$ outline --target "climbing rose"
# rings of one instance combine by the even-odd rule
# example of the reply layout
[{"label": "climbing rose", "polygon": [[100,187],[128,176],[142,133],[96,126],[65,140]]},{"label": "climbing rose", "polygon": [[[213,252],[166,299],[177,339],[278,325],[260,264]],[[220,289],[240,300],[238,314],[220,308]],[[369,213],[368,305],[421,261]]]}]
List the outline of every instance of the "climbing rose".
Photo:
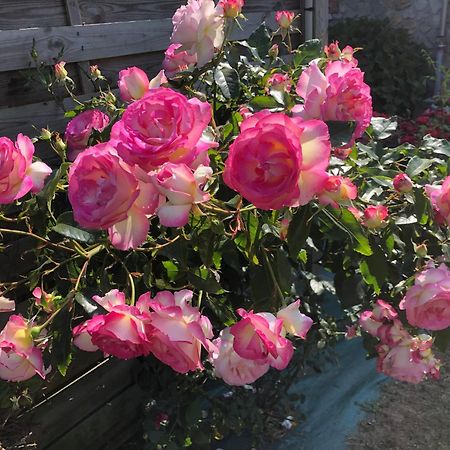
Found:
[{"label": "climbing rose", "polygon": [[450,271],[445,264],[442,264],[436,268],[430,266],[425,270],[416,275],[414,285],[407,292],[400,304],[400,309],[406,310],[407,319],[410,324],[417,327],[432,330],[444,330],[450,326]]},{"label": "climbing rose", "polygon": [[43,188],[45,180],[52,171],[44,162],[32,162],[35,149],[31,139],[26,136],[19,134],[15,143],[6,137],[0,137],[0,204],[8,204],[22,197],[31,191],[33,193],[39,192]]},{"label": "climbing rose", "polygon": [[34,346],[33,340],[31,334],[31,325],[27,323],[23,317],[19,315],[11,315],[4,329],[0,333],[0,378],[4,380],[17,382],[26,380],[37,374],[42,378],[45,378],[45,372],[41,350]]},{"label": "climbing rose", "polygon": [[192,55],[196,55],[198,67],[201,67],[213,59],[215,51],[221,47],[224,39],[224,20],[219,6],[216,7],[213,0],[188,0],[187,5],[184,5],[177,9],[172,19],[173,26],[173,30],[171,38],[171,43],[182,44],[181,50],[186,50]]},{"label": "climbing rose", "polygon": [[94,130],[101,132],[106,128],[110,120],[108,116],[102,112],[96,109],[88,110],[81,113],[72,119],[68,124],[65,131],[65,137],[69,151],[69,159],[73,161],[79,153],[87,147],[89,139]]},{"label": "climbing rose", "polygon": [[367,207],[364,211],[362,224],[369,228],[373,229],[378,228],[383,228],[387,225],[388,211],[385,206],[381,205],[373,206],[373,205]]},{"label": "climbing rose", "polygon": [[92,229],[105,229],[127,218],[127,213],[139,194],[138,182],[130,167],[119,157],[115,149],[108,143],[102,143],[87,149],[77,156],[69,171],[69,181],[68,196],[73,209],[75,219],[81,226]]},{"label": "climbing rose", "polygon": [[353,184],[349,178],[340,176],[329,176],[323,186],[323,190],[318,195],[319,202],[324,205],[330,205],[334,208],[338,208],[340,204],[345,204],[357,197],[357,187]]},{"label": "climbing rose", "polygon": [[222,8],[224,16],[229,18],[234,19],[240,14],[244,5],[244,0],[220,0],[218,5]]},{"label": "climbing rose", "polygon": [[300,301],[299,299],[277,312],[277,319],[281,319],[283,321],[282,325],[284,330],[288,333],[305,339],[307,334],[313,323],[313,320],[309,317],[303,314],[299,311]]},{"label": "climbing rose", "polygon": [[291,26],[293,19],[294,21],[295,13],[291,11],[282,10],[284,11],[277,11],[275,14],[275,19],[279,26],[284,29],[287,29]]},{"label": "climbing rose", "polygon": [[240,134],[230,147],[223,176],[224,182],[260,209],[269,210],[276,210],[286,206],[295,206],[307,204],[320,189],[327,177],[325,170],[328,165],[330,154],[330,146],[327,126],[321,121],[304,121],[298,118],[292,119],[282,113],[272,113],[267,110],[263,110],[245,119],[241,124]]},{"label": "climbing rose", "polygon": [[165,163],[158,172],[153,175],[152,179],[155,186],[161,194],[167,197],[167,202],[161,205],[157,212],[161,224],[165,226],[174,227],[182,226],[186,224],[193,204],[208,201],[210,197],[208,193],[203,192],[200,188],[212,174],[212,168],[201,166],[194,172],[184,164]]},{"label": "climbing rose", "polygon": [[[106,310],[107,314],[99,314],[88,320],[74,329],[74,344],[86,351],[94,351],[98,348],[105,353],[121,359],[128,359],[148,355],[151,350],[150,338],[152,329],[150,323],[150,316],[146,308],[145,296],[140,297],[135,306],[127,305],[124,293],[115,289],[108,292],[104,297],[94,296],[93,299]],[[90,341],[85,332],[91,337]]]},{"label": "climbing rose", "polygon": [[250,359],[243,358],[237,354],[233,347],[234,336],[230,332],[230,328],[228,327],[220,332],[220,336],[212,342],[216,348],[212,353],[211,359],[214,367],[214,373],[216,377],[223,379],[224,382],[230,385],[239,386],[252,383],[265,374],[269,370],[270,366],[268,362],[261,362]]},{"label": "climbing rose", "polygon": [[191,70],[195,65],[197,60],[196,55],[193,55],[184,50],[178,50],[183,46],[180,44],[171,44],[165,52],[165,57],[163,61],[162,66],[166,73],[169,78],[174,77],[178,72]]},{"label": "climbing rose", "polygon": [[293,354],[293,347],[291,342],[284,337],[283,326],[283,320],[270,313],[253,313],[253,311],[248,312],[241,308],[236,311],[243,318],[230,328],[230,333],[234,336],[233,347],[237,354],[243,358],[253,360],[261,364],[268,363],[273,367],[282,370],[288,366]]},{"label": "climbing rose", "polygon": [[425,190],[430,199],[433,208],[435,213],[435,221],[441,224],[447,223],[447,225],[450,225],[450,176],[447,176],[441,186],[426,185]]},{"label": "climbing rose", "polygon": [[156,169],[166,162],[184,163],[192,166],[208,149],[216,145],[216,144],[207,139],[201,137],[211,119],[211,108],[209,103],[193,98],[188,100],[185,96],[173,90],[160,87],[149,91],[143,98],[130,104],[119,121],[113,126],[111,134],[111,143],[116,147],[119,154],[125,161],[132,165],[137,164],[147,172]]},{"label": "climbing rose", "polygon": [[144,71],[136,67],[130,67],[119,72],[119,79],[118,84],[121,98],[125,102],[130,102],[142,98],[149,89],[149,79]]},{"label": "climbing rose", "polygon": [[411,179],[404,173],[400,173],[395,176],[393,180],[393,184],[394,188],[397,192],[404,193],[410,192],[413,188],[413,184]]},{"label": "climbing rose", "polygon": [[187,290],[182,290],[174,293],[166,291],[159,292],[152,300],[150,294],[146,294],[145,301],[150,308],[152,330],[151,339],[151,350],[154,356],[177,372],[182,373],[198,370],[204,370],[201,361],[201,348],[203,347],[209,352],[214,348],[210,340],[213,336],[212,327],[208,318],[202,315],[198,309],[190,304],[194,292]]},{"label": "climbing rose", "polygon": [[324,75],[314,60],[307,69],[303,71],[297,84],[296,91],[299,96],[304,99],[304,104],[295,106],[292,110],[294,114],[307,119],[320,119],[324,121],[356,121],[356,126],[351,140],[345,147],[351,146],[355,139],[361,136],[370,123],[372,115],[372,101],[370,93],[370,87],[364,83],[364,75],[359,68],[342,61],[330,61],[326,66]]}]

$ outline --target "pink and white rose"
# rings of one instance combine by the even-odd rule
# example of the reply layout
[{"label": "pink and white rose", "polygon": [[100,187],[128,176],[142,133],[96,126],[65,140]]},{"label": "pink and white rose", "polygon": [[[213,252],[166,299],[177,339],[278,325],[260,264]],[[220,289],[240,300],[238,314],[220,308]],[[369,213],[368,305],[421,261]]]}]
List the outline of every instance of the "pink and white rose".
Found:
[{"label": "pink and white rose", "polygon": [[370,93],[370,88],[364,81],[364,75],[362,71],[351,64],[341,61],[329,61],[323,75],[317,63],[313,61],[307,69],[303,71],[297,84],[296,91],[299,96],[304,99],[304,104],[295,106],[292,110],[294,114],[307,119],[320,119],[324,121],[355,121],[356,125],[351,142],[346,144],[346,148],[351,146],[355,139],[361,136],[370,123],[372,115],[372,101]]},{"label": "pink and white rose", "polygon": [[171,44],[165,52],[165,57],[163,61],[162,66],[166,73],[169,78],[173,78],[178,72],[191,70],[195,67],[197,60],[196,54],[192,55],[185,50],[179,50],[183,46],[180,44]]},{"label": "pink and white rose", "polygon": [[277,315],[277,319],[281,319],[283,322],[282,326],[286,333],[305,339],[307,334],[313,323],[313,320],[299,311],[300,301],[298,298],[296,301],[290,304],[286,307],[278,311]]},{"label": "pink and white rose", "polygon": [[118,84],[121,98],[125,102],[130,102],[142,98],[149,89],[150,82],[145,72],[137,67],[130,67],[119,72],[119,79]]},{"label": "pink and white rose", "polygon": [[362,218],[362,224],[368,228],[372,229],[383,228],[387,226],[387,220],[389,215],[387,208],[383,205],[372,205],[367,207],[364,211]]},{"label": "pink and white rose", "polygon": [[319,202],[324,205],[330,205],[334,208],[338,208],[339,205],[346,204],[357,197],[357,187],[353,184],[349,178],[340,176],[332,176],[330,175],[323,185],[323,190],[318,195]]},{"label": "pink and white rose", "polygon": [[431,330],[442,330],[447,329],[450,325],[450,271],[445,264],[442,264],[436,268],[430,266],[425,270],[416,275],[414,285],[407,292],[400,304],[400,309],[406,310],[407,319],[410,324],[414,326]]},{"label": "pink and white rose", "polygon": [[31,139],[23,134],[19,134],[15,143],[6,137],[0,137],[0,204],[8,204],[24,196],[29,192],[36,193],[42,190],[46,178],[50,175],[52,171],[49,166],[42,162],[32,162],[35,149]]},{"label": "pink and white rose", "polygon": [[65,131],[65,138],[69,152],[68,157],[72,162],[78,154],[88,146],[88,142],[94,130],[101,132],[108,126],[110,120],[109,117],[98,109],[91,109],[93,110],[88,110],[81,113],[72,119],[68,124]]},{"label": "pink and white rose", "polygon": [[214,367],[214,373],[216,377],[220,378],[229,385],[240,386],[252,383],[261,377],[269,370],[270,366],[269,362],[261,362],[249,359],[243,358],[237,354],[233,347],[234,337],[230,332],[230,328],[228,327],[220,332],[220,336],[212,342],[216,348],[212,353],[211,360]]},{"label": "pink and white rose", "polygon": [[283,10],[279,11],[276,11],[275,15],[275,19],[281,29],[289,29],[295,17],[295,13],[291,11]]},{"label": "pink and white rose", "polygon": [[191,165],[210,148],[215,147],[215,143],[201,136],[211,120],[211,108],[209,103],[193,98],[188,100],[185,96],[173,90],[160,87],[149,91],[144,97],[130,104],[119,121],[113,126],[111,134],[111,143],[116,147],[119,154],[125,161],[132,165],[137,164],[147,172],[158,168],[166,162],[181,163]]},{"label": "pink and white rose", "polygon": [[45,370],[43,362],[41,350],[34,345],[31,333],[31,326],[21,315],[13,315],[9,317],[8,323],[0,333],[0,379],[14,382],[27,380],[37,374],[42,378],[45,378]]},{"label": "pink and white rose", "polygon": [[88,351],[102,350],[106,354],[112,355],[124,360],[150,354],[151,348],[151,340],[152,328],[150,324],[150,317],[145,300],[145,296],[141,296],[135,306],[127,305],[124,293],[115,289],[108,292],[104,297],[94,296],[93,299],[106,310],[107,314],[99,314],[81,324],[73,330],[74,336],[74,344],[83,350]]},{"label": "pink and white rose", "polygon": [[425,190],[430,199],[433,209],[435,213],[435,221],[440,224],[445,224],[450,225],[450,176],[447,176],[441,186],[429,185],[425,185]]},{"label": "pink and white rose", "polygon": [[272,113],[267,110],[263,110],[242,121],[240,133],[230,148],[223,176],[224,182],[260,209],[269,210],[280,209],[285,206],[296,206],[306,204],[320,191],[327,176],[326,171],[329,161],[331,147],[327,127],[322,121],[304,121],[299,118],[292,119],[282,113]]},{"label": "pink and white rose", "polygon": [[203,346],[209,353],[214,347],[210,340],[213,336],[212,326],[208,318],[202,315],[198,309],[190,304],[194,293],[189,290],[183,290],[173,293],[166,291],[159,292],[152,300],[149,293],[145,295],[145,303],[151,310],[150,314],[152,327],[151,342],[151,350],[154,356],[177,372],[186,374],[188,371],[203,370],[203,366],[201,362],[201,350]]},{"label": "pink and white rose", "polygon": [[198,67],[201,67],[213,59],[215,53],[222,45],[224,38],[224,20],[220,6],[216,7],[213,0],[188,0],[187,5],[184,5],[177,9],[172,19],[173,26],[173,30],[171,38],[171,43],[182,44],[181,50],[186,51],[192,55],[196,55]]},{"label": "pink and white rose", "polygon": [[244,5],[244,0],[220,0],[218,4],[219,7],[222,8],[222,12],[225,17],[233,19],[237,18],[241,12]]}]

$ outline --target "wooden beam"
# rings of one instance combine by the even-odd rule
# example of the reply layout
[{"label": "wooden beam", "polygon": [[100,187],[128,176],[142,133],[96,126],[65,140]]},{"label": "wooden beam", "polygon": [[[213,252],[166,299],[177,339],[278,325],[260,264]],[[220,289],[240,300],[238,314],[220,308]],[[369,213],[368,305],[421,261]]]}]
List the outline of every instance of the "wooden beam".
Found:
[{"label": "wooden beam", "polygon": [[[79,77],[81,85],[81,89],[83,93],[94,92],[94,87],[89,78],[90,66],[89,61],[84,61],[77,64],[78,67]],[[80,8],[77,0],[65,0],[65,4],[70,26],[71,25],[83,25]]]},{"label": "wooden beam", "polygon": [[[123,56],[165,50],[168,45],[172,29],[171,19],[160,19],[158,20],[142,20],[138,21],[96,24],[0,31],[0,53],[2,57],[1,71],[17,70],[31,67],[32,62],[29,55],[34,40],[39,59],[49,65],[55,64],[55,55],[63,48],[63,59],[67,62],[78,62],[104,58]],[[240,30],[236,27],[231,39],[246,39],[265,19],[271,28],[276,29],[273,12],[247,13],[247,21],[244,25],[244,30]]]}]

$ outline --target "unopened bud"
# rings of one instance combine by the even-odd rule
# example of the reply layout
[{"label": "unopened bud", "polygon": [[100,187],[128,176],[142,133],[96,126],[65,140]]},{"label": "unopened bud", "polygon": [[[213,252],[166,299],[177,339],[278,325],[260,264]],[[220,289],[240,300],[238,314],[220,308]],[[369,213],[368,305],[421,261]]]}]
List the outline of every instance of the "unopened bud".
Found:
[{"label": "unopened bud", "polygon": [[55,147],[58,151],[62,152],[66,151],[67,147],[67,146],[63,139],[58,135],[57,134],[55,141]]},{"label": "unopened bud", "polygon": [[51,131],[46,128],[42,128],[41,130],[40,139],[43,140],[50,140],[52,136],[52,135]]},{"label": "unopened bud", "polygon": [[90,75],[93,80],[104,79],[100,70],[97,65],[93,65],[91,66],[90,67]]},{"label": "unopened bud", "polygon": [[273,44],[270,48],[268,52],[269,57],[273,59],[277,58],[279,54],[279,48],[277,44]]},{"label": "unopened bud", "polygon": [[54,65],[55,76],[58,81],[63,82],[68,78],[68,73],[65,67],[66,62],[62,61]]},{"label": "unopened bud", "polygon": [[415,253],[420,257],[424,257],[427,256],[428,252],[428,251],[427,247],[425,243],[421,243],[423,244],[415,245],[414,244],[415,249]]}]

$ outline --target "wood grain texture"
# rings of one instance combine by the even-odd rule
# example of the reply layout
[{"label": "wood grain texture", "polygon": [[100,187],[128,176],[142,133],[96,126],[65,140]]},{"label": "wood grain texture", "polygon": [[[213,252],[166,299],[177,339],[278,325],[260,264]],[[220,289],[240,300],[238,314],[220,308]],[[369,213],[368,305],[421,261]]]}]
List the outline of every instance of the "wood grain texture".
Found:
[{"label": "wood grain texture", "polygon": [[25,28],[40,27],[44,26],[47,27],[62,26],[67,24],[66,13],[63,0],[0,0],[0,30],[13,30]]},{"label": "wood grain texture", "polygon": [[[70,383],[36,406],[24,416],[24,421],[28,422],[29,426],[33,431],[33,436],[37,443],[39,448],[44,448],[59,440],[67,433],[81,424],[93,413],[104,406],[133,384],[132,368],[138,363],[134,361],[122,361],[112,358],[100,362],[89,371]],[[117,415],[110,425],[114,426],[122,419]],[[68,416],[69,410],[74,412]]]}]

